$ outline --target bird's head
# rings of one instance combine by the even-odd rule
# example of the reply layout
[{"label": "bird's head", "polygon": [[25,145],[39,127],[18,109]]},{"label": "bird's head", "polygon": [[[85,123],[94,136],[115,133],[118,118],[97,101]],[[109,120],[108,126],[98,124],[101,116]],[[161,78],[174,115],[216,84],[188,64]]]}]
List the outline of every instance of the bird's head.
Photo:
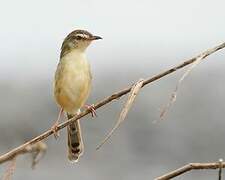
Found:
[{"label": "bird's head", "polygon": [[92,41],[102,39],[100,36],[97,36],[93,35],[89,32],[85,30],[77,30],[73,31],[69,34],[67,36],[63,42],[61,50],[61,56],[66,52],[70,51],[74,49],[80,50],[81,51],[85,51],[88,46],[89,46]]}]

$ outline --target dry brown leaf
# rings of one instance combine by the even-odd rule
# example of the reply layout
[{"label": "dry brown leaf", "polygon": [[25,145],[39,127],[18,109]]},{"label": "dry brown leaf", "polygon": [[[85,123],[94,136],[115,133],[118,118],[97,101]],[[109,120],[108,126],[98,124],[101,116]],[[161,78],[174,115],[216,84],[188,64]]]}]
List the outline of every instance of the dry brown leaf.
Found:
[{"label": "dry brown leaf", "polygon": [[12,176],[15,170],[16,164],[16,157],[14,157],[9,163],[9,164],[2,178],[2,180],[11,180],[12,178]]},{"label": "dry brown leaf", "polygon": [[38,142],[31,147],[32,149],[31,153],[32,155],[32,169],[34,169],[39,161],[43,158],[45,154],[47,149],[47,145],[41,141],[39,142]]},{"label": "dry brown leaf", "polygon": [[144,80],[142,79],[141,78],[138,82],[133,85],[130,93],[129,94],[127,101],[124,106],[116,123],[112,129],[107,135],[103,141],[101,141],[101,143],[97,146],[96,150],[99,150],[102,146],[102,145],[106,143],[108,139],[112,136],[115,131],[121,124],[125,119],[136,97],[140,90],[143,85]]},{"label": "dry brown leaf", "polygon": [[177,93],[179,89],[179,87],[183,81],[190,73],[204,58],[206,54],[204,53],[200,55],[199,56],[196,60],[196,61],[193,62],[188,69],[187,69],[179,80],[176,86],[174,91],[172,93],[170,97],[170,99],[166,106],[162,108],[161,112],[160,113],[160,120],[164,120],[162,119],[166,116],[165,115],[169,110],[175,101],[176,101]]}]

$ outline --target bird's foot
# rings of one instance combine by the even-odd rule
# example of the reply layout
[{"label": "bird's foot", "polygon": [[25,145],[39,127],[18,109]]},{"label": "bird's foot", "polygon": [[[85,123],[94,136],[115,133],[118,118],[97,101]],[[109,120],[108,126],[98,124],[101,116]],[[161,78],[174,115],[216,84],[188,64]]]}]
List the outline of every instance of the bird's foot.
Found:
[{"label": "bird's foot", "polygon": [[57,120],[56,121],[51,128],[51,129],[53,132],[55,138],[56,140],[59,136],[59,133],[58,128],[59,122],[63,113],[63,109],[61,108],[59,113],[58,116]]},{"label": "bird's foot", "polygon": [[58,119],[53,125],[51,128],[51,129],[53,132],[55,139],[57,139],[60,135],[58,130],[58,126],[59,124]]},{"label": "bird's foot", "polygon": [[91,112],[92,117],[97,117],[97,115],[96,111],[94,107],[94,104],[91,105],[87,104],[83,106]]}]

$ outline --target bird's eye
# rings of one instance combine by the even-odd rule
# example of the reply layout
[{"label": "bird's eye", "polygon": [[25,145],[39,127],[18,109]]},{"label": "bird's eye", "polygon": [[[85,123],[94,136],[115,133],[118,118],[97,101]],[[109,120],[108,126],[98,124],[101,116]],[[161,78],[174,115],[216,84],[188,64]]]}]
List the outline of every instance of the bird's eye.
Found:
[{"label": "bird's eye", "polygon": [[81,40],[83,38],[80,36],[76,36],[76,38],[77,40]]}]

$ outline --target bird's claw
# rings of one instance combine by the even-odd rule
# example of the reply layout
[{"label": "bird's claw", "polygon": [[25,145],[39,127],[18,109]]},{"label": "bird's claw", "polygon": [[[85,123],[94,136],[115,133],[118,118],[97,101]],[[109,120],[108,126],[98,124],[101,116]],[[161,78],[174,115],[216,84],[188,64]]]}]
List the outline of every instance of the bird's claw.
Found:
[{"label": "bird's claw", "polygon": [[97,115],[96,111],[94,107],[94,104],[91,105],[87,104],[86,106],[85,104],[85,108],[89,110],[91,113],[92,117],[97,117]]},{"label": "bird's claw", "polygon": [[56,122],[55,123],[51,128],[51,129],[53,132],[55,139],[59,139],[58,138],[60,135],[58,129],[58,124],[60,123]]}]

